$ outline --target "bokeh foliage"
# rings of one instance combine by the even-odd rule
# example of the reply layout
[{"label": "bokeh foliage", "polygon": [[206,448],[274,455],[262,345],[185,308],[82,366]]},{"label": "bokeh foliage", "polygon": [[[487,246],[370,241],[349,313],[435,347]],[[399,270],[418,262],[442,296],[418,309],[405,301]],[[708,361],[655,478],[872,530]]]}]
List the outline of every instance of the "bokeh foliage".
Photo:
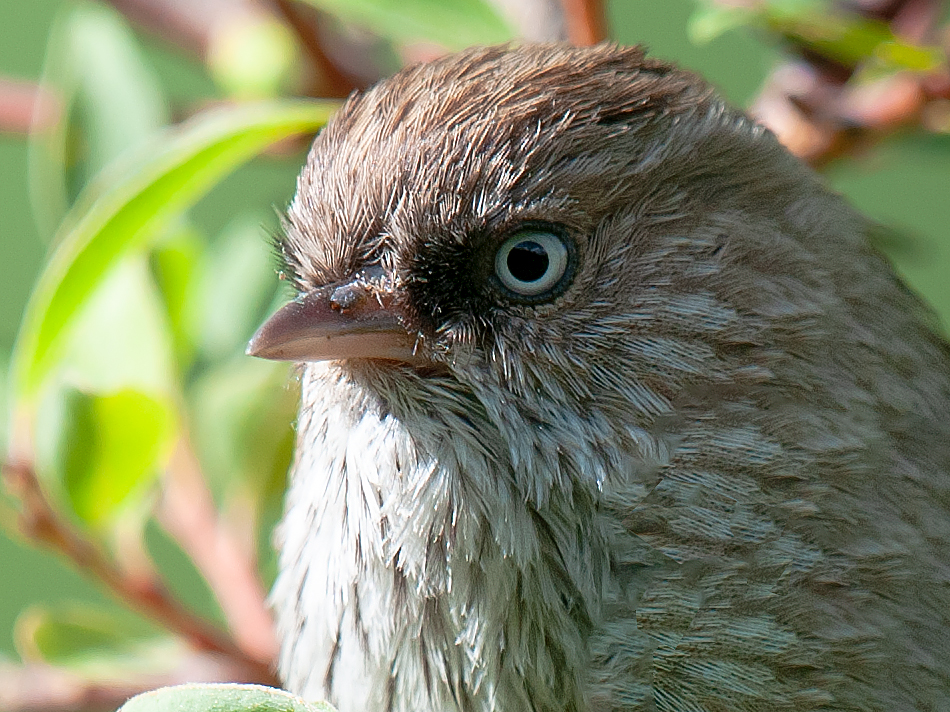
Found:
[{"label": "bokeh foliage", "polygon": [[[122,572],[162,578],[183,606],[216,625],[230,620],[202,564],[167,519],[162,490],[183,457],[197,466],[221,520],[231,523],[268,585],[274,570],[269,534],[279,508],[292,447],[296,384],[290,367],[246,359],[243,345],[265,314],[288,296],[275,279],[265,233],[278,230],[274,211],[288,202],[306,145],[293,137],[310,134],[326,121],[335,103],[298,98],[306,81],[298,72],[304,52],[286,26],[271,21],[244,26],[200,63],[136,31],[110,6],[90,0],[20,0],[0,7],[0,22],[23,28],[21,41],[0,46],[0,71],[43,80],[62,101],[61,121],[29,139],[0,138],[0,157],[14,167],[3,173],[0,276],[5,286],[0,325],[5,406],[0,424],[8,456],[28,459],[57,514]],[[712,2],[616,0],[607,6],[612,34],[621,43],[645,42],[657,55],[676,60],[708,77],[734,102],[748,104],[780,54],[781,41],[802,43],[841,62],[861,63],[867,75],[927,71],[946,59],[939,48],[904,42],[884,23],[840,17],[818,0],[777,0],[729,9]],[[42,553],[25,550],[14,538],[0,538],[0,655],[51,663],[97,681],[173,668],[184,644],[176,634],[123,609]],[[827,178],[870,216],[898,229],[895,238],[882,243],[901,272],[950,325],[950,136],[906,132],[866,156],[832,165]],[[510,24],[482,0],[305,0],[338,23],[374,33],[394,57],[402,45],[425,42],[451,49],[514,37]],[[13,530],[24,515],[24,503],[7,495],[0,514]],[[136,702],[143,710],[176,707],[190,691]]]}]

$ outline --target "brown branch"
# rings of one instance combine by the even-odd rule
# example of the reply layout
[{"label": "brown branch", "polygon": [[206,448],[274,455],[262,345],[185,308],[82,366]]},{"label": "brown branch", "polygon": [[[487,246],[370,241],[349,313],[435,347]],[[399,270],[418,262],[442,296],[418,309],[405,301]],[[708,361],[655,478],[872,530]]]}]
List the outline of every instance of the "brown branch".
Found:
[{"label": "brown branch", "polygon": [[96,712],[116,709],[129,698],[150,688],[128,682],[92,682],[66,671],[41,664],[31,664],[23,666],[0,665],[0,711],[9,712]]},{"label": "brown branch", "polygon": [[313,84],[308,93],[313,96],[326,97],[345,97],[358,85],[325,53],[316,20],[319,16],[316,10],[301,6],[291,0],[204,0],[197,2],[190,0],[106,0],[137,26],[166,41],[183,48],[204,60],[213,54],[216,43],[226,31],[226,27],[240,17],[259,17],[263,14],[286,23],[296,35],[313,68]]},{"label": "brown branch", "polygon": [[271,0],[271,4],[296,34],[311,63],[314,75],[310,95],[318,97],[344,98],[357,88],[352,80],[342,73],[324,51],[316,25],[319,16],[315,9],[301,7],[293,0]]},{"label": "brown branch", "polygon": [[181,606],[170,594],[159,579],[152,577],[130,577],[105,555],[102,550],[61,519],[47,499],[32,467],[25,461],[7,461],[2,468],[3,482],[20,503],[19,531],[30,541],[46,546],[62,554],[82,571],[98,580],[124,604],[157,621],[170,631],[180,635],[199,651],[221,655],[229,659],[234,670],[240,671],[239,680],[275,685],[277,680],[270,666],[248,655],[225,634]]},{"label": "brown branch", "polygon": [[9,712],[111,712],[135,695],[160,687],[191,682],[222,682],[241,678],[242,670],[229,667],[227,659],[219,656],[185,653],[177,662],[176,669],[154,674],[139,674],[117,673],[115,679],[89,679],[79,674],[42,663],[32,662],[22,665],[0,663],[0,711]]},{"label": "brown branch", "polygon": [[605,40],[608,36],[606,17],[603,0],[562,0],[562,4],[566,21],[568,38],[572,44],[580,46],[592,45]]},{"label": "brown branch", "polygon": [[255,660],[264,664],[270,663],[276,658],[277,646],[273,622],[266,604],[266,594],[258,573],[253,545],[242,547],[237,536],[219,519],[218,512],[197,460],[188,443],[181,440],[171,461],[158,514],[163,527],[178,541],[206,580],[220,605],[234,637],[241,649]]},{"label": "brown branch", "polygon": [[106,0],[116,9],[136,25],[167,41],[179,46],[202,58],[206,56],[211,45],[216,28],[223,22],[240,14],[254,11],[252,0],[203,0],[199,3],[192,0]]}]

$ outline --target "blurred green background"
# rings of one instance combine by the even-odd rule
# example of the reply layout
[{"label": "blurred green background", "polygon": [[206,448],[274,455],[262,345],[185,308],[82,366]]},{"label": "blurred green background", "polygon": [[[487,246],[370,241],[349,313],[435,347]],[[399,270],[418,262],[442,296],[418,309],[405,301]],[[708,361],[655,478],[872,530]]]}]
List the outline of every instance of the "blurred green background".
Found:
[{"label": "blurred green background", "polygon": [[[950,323],[950,136],[937,137],[897,136],[863,156],[833,165],[826,173],[831,185],[866,214],[899,230],[903,237],[890,255],[909,282],[940,311],[945,325]],[[701,47],[689,43],[686,25],[694,6],[691,0],[613,0],[608,6],[612,37],[624,44],[643,43],[658,57],[674,60],[707,76],[732,102],[746,106],[782,53],[748,31],[730,32]],[[27,176],[28,153],[25,136],[0,134],[0,366],[5,370],[22,312],[48,246],[31,213]],[[189,214],[194,225],[208,235],[218,235],[234,226],[235,206],[240,206],[242,218],[258,226],[262,246],[268,231],[276,228],[276,212],[289,202],[303,154],[295,150],[288,155],[258,158],[223,182]],[[0,658],[13,653],[13,623],[19,613],[30,604],[76,599],[110,605],[98,590],[52,556],[24,545],[0,532]],[[5,0],[0,3],[0,76],[37,81],[42,73],[48,38],[57,11],[70,0]],[[188,108],[219,97],[217,88],[196,62],[151,36],[139,35],[139,42],[167,97],[173,118]],[[209,594],[182,560],[176,585],[184,600],[211,616],[216,616]],[[154,543],[156,556],[180,557],[175,548]]]},{"label": "blurred green background", "polygon": [[[6,370],[24,307],[47,252],[50,237],[44,236],[31,211],[28,183],[28,148],[25,136],[0,133],[0,342],[0,388],[7,388]],[[259,267],[250,271],[277,283],[269,254],[268,233],[277,229],[277,211],[286,205],[293,193],[296,174],[305,154],[300,149],[288,157],[256,159],[226,179],[188,213],[192,225],[203,233],[219,236],[250,231],[260,248],[255,256]],[[23,543],[18,537],[0,527],[0,661],[14,653],[14,623],[26,607],[72,601],[87,602],[118,613],[120,609],[106,594],[57,556]],[[72,3],[68,0],[13,0],[0,3],[0,25],[3,29],[0,44],[0,76],[35,81],[41,77],[50,34],[58,13]],[[197,61],[162,41],[143,33],[139,38],[142,51],[169,101],[171,112],[190,110],[223,97]],[[170,581],[172,589],[196,611],[219,622],[221,617],[209,590],[186,557],[156,526],[149,526],[149,547],[159,567],[176,572]],[[0,427],[9,414],[0,411]],[[77,152],[89,151],[87,146],[72,147]]]}]

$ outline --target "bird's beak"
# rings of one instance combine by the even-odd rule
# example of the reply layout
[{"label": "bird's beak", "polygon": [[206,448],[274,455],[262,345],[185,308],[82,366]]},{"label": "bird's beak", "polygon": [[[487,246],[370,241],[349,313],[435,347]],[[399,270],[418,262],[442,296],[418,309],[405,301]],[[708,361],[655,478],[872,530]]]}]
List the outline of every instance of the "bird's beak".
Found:
[{"label": "bird's beak", "polygon": [[274,360],[309,361],[353,359],[376,359],[418,363],[425,360],[415,354],[415,338],[401,325],[399,308],[395,306],[392,292],[358,279],[351,282],[322,287],[303,294],[274,313],[260,328],[250,341],[246,351],[248,355]]}]

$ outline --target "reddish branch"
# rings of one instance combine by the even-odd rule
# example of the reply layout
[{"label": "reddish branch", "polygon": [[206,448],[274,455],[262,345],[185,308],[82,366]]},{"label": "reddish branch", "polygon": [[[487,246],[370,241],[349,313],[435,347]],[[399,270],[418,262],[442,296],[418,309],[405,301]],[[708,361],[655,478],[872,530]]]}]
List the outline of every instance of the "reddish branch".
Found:
[{"label": "reddish branch", "polygon": [[96,578],[122,602],[158,622],[190,643],[198,651],[222,656],[227,659],[237,680],[275,685],[277,681],[270,665],[248,654],[224,633],[188,611],[172,597],[161,581],[151,576],[128,576],[98,547],[60,518],[48,500],[31,465],[22,461],[11,461],[3,465],[3,478],[7,487],[20,503],[19,530],[30,540],[59,552],[75,564],[81,571]]},{"label": "reddish branch", "polygon": [[303,8],[293,0],[271,0],[274,7],[296,34],[312,66],[314,73],[314,84],[310,92],[312,96],[321,97],[342,98],[358,87],[340,71],[324,51],[317,28],[319,16],[313,8]]},{"label": "reddish branch", "polygon": [[150,688],[128,682],[93,682],[64,670],[40,664],[33,664],[25,666],[0,665],[0,710],[7,712],[87,712],[114,710],[131,697]]},{"label": "reddish branch", "polygon": [[107,0],[118,10],[138,26],[203,58],[208,57],[219,31],[229,22],[242,15],[250,16],[273,13],[284,21],[295,33],[312,66],[313,85],[309,93],[314,96],[331,97],[346,97],[355,87],[353,81],[336,66],[323,49],[317,29],[318,13],[289,0],[270,0],[266,3],[259,3],[252,0],[204,0],[198,3],[191,0]]},{"label": "reddish branch", "polygon": [[222,522],[194,454],[185,442],[180,442],[170,464],[158,517],[166,530],[176,538],[206,580],[220,605],[234,637],[243,652],[258,662],[267,664],[276,658],[277,648],[273,622],[268,612],[264,587],[258,575],[256,554],[252,533],[250,545],[241,547],[238,536]]},{"label": "reddish branch", "polygon": [[135,24],[145,29],[166,41],[176,44],[201,57],[206,57],[215,32],[221,23],[240,14],[254,11],[254,0],[202,0],[198,2],[191,0],[108,0],[108,2]]},{"label": "reddish branch", "polygon": [[175,668],[159,673],[134,673],[122,672],[113,679],[91,679],[75,672],[36,662],[19,665],[0,663],[0,711],[9,712],[111,712],[133,696],[156,688],[190,682],[211,682],[234,679],[236,671],[228,667],[226,659],[205,654],[191,654],[185,653],[176,662]]},{"label": "reddish branch", "polygon": [[603,0],[561,0],[566,22],[568,38],[572,44],[582,46],[595,44],[606,39],[608,35],[604,4]]}]

